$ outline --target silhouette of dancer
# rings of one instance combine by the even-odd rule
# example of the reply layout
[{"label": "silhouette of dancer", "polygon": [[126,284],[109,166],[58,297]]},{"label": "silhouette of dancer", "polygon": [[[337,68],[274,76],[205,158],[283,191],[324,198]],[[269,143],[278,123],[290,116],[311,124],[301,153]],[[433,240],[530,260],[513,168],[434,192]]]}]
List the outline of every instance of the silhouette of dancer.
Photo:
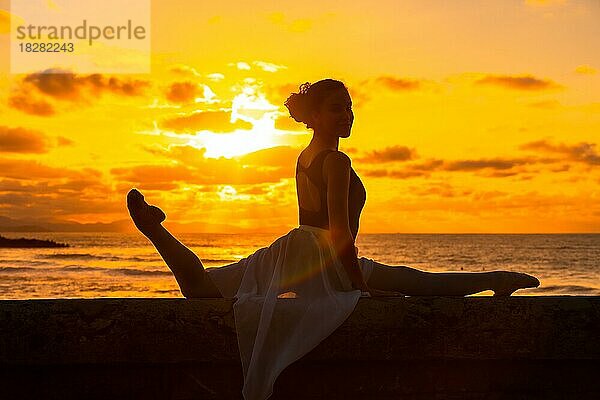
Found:
[{"label": "silhouette of dancer", "polygon": [[[298,160],[299,171],[296,176],[300,219],[300,223],[329,228],[334,245],[354,286],[375,296],[392,294],[384,291],[393,291],[408,295],[463,296],[491,289],[496,296],[508,296],[518,289],[539,286],[539,281],[531,275],[507,271],[434,273],[419,270],[405,266],[390,266],[375,262],[372,274],[366,283],[357,272],[354,252],[360,212],[364,203],[364,187],[350,165],[351,161],[347,155],[338,151],[339,138],[349,137],[354,118],[350,96],[343,82],[326,79],[311,85],[307,84],[301,85],[299,93],[292,94],[285,103],[294,119],[305,124],[313,130],[313,139],[301,153]],[[147,204],[139,190],[133,189],[127,194],[127,205],[131,216],[137,228],[151,241],[173,273],[185,298],[221,297],[217,288],[207,277],[199,258],[169,233],[160,223],[167,217],[159,208]],[[323,171],[317,171],[316,182],[311,181],[312,174],[306,172],[306,166],[314,170],[319,161]]]},{"label": "silhouette of dancer", "polygon": [[[447,296],[463,296],[487,290],[494,290],[494,296],[508,296],[518,289],[539,286],[539,280],[528,274],[506,271],[476,272],[427,272],[404,266],[389,266],[364,257],[358,257],[355,242],[359,227],[360,214],[366,199],[366,192],[347,155],[338,151],[339,139],[349,137],[354,119],[350,94],[344,84],[338,80],[326,79],[313,84],[305,83],[284,102],[292,118],[313,130],[312,140],[297,158],[296,182],[299,210],[299,225],[270,245],[235,263],[222,267],[205,270],[199,258],[165,229],[160,223],[167,217],[160,209],[147,203],[139,191],[132,189],[127,196],[127,206],[137,228],[150,240],[174,274],[183,295],[187,298],[218,297],[236,298],[234,312],[244,375],[243,393],[246,400],[265,399],[271,395],[275,379],[286,366],[300,358],[336,329],[352,312],[361,294],[373,296],[422,295]],[[294,308],[286,311],[276,306],[280,297],[294,297]]]}]

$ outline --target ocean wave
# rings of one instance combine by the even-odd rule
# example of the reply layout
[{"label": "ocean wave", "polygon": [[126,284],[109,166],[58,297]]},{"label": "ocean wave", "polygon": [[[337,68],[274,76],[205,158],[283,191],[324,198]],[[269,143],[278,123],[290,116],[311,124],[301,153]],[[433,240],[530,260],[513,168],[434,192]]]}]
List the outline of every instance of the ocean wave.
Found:
[{"label": "ocean wave", "polygon": [[133,292],[138,290],[130,285],[108,285],[103,287],[93,286],[92,285],[81,288],[81,291],[88,292],[97,292],[105,294],[110,296],[101,296],[104,297],[110,297],[111,292],[116,291],[128,291]]},{"label": "ocean wave", "polygon": [[[50,254],[42,254],[36,255],[36,258],[55,260],[59,259],[66,260],[92,260],[115,261],[144,262],[142,263],[151,262],[156,262],[161,260],[159,256],[122,256],[101,254],[79,253],[54,253]],[[225,263],[227,264],[239,261],[235,259],[221,259],[201,258],[201,261],[207,263]]]},{"label": "ocean wave", "polygon": [[49,259],[77,259],[98,260],[102,260],[119,261],[123,259],[117,256],[99,255],[95,255],[87,253],[54,253],[52,254],[42,254],[37,256],[38,258]]},{"label": "ocean wave", "polygon": [[103,270],[106,268],[91,267],[87,267],[76,265],[68,265],[66,266],[61,268],[61,269],[71,271],[96,271]]},{"label": "ocean wave", "polygon": [[201,261],[204,262],[209,263],[207,262],[224,263],[233,263],[238,261],[240,260],[232,259],[213,259],[201,258]]},{"label": "ocean wave", "polygon": [[89,272],[87,271],[95,272],[99,272],[113,274],[119,274],[137,276],[161,276],[172,275],[171,271],[157,270],[142,270],[134,268],[114,268],[94,267],[90,267],[73,265],[69,265],[61,268],[61,269],[73,272],[74,271]]},{"label": "ocean wave", "polygon": [[154,262],[159,261],[162,259],[158,256],[150,256],[146,257],[136,256],[129,256],[131,257],[126,257],[120,258],[125,261],[142,262]]},{"label": "ocean wave", "polygon": [[43,261],[27,260],[29,259],[21,260],[10,259],[6,260],[2,260],[2,264],[17,265],[26,265],[27,267],[36,266],[45,266],[51,264],[51,263]]},{"label": "ocean wave", "polygon": [[9,273],[28,272],[37,271],[37,269],[36,268],[26,267],[0,267],[0,273],[5,272],[5,273]]},{"label": "ocean wave", "polygon": [[537,292],[548,292],[562,294],[589,294],[600,295],[600,289],[594,287],[579,285],[550,285],[548,286],[544,286],[534,289]]},{"label": "ocean wave", "polygon": [[106,269],[106,270],[117,273],[125,275],[142,276],[163,276],[172,275],[172,272],[168,271],[154,270],[143,270],[135,269],[121,268],[116,269]]}]

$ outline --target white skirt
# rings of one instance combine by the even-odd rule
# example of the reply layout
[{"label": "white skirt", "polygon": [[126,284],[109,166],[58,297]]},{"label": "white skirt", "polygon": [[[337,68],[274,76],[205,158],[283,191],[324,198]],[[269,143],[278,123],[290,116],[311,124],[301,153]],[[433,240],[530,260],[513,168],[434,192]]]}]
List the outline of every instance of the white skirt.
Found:
[{"label": "white skirt", "polygon": [[[210,268],[205,270],[225,298],[238,298],[233,307],[244,378],[243,393],[245,400],[264,400],[272,395],[275,380],[286,367],[308,353],[345,321],[354,309],[361,295],[361,290],[354,290],[342,264],[335,253],[328,230],[305,225],[301,225],[278,239],[270,245],[235,263],[217,268]],[[373,269],[373,260],[359,257],[359,266],[366,282]],[[276,301],[280,298],[294,299]]]}]

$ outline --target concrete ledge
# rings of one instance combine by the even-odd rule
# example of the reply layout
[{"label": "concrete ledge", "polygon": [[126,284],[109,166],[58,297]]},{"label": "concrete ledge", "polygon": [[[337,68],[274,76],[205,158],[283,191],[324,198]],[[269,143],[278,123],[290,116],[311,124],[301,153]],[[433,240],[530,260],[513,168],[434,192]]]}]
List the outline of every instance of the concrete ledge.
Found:
[{"label": "concrete ledge", "polygon": [[[285,370],[277,381],[273,399],[334,399],[338,398],[393,399],[519,399],[600,398],[600,387],[597,383],[600,370],[600,297],[593,296],[502,297],[424,297],[361,299],[355,311],[343,325],[309,354]],[[231,399],[240,399],[242,379],[231,300],[221,299],[79,299],[0,301],[0,387],[6,398],[57,398]]]}]

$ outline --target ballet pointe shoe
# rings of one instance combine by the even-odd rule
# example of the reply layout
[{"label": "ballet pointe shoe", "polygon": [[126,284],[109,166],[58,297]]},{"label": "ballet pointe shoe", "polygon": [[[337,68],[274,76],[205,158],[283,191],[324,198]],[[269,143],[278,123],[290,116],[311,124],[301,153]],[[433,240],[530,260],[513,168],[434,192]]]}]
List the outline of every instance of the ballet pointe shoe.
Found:
[{"label": "ballet pointe shoe", "polygon": [[499,271],[498,278],[498,282],[492,290],[494,291],[494,296],[504,297],[509,296],[518,289],[539,287],[540,281],[535,277],[531,275],[523,273],[504,271]]},{"label": "ballet pointe shoe", "polygon": [[165,213],[159,208],[149,204],[144,200],[144,196],[135,188],[129,191],[127,195],[127,207],[131,217],[135,225],[143,234],[147,236],[153,228],[161,224],[166,218]]}]

